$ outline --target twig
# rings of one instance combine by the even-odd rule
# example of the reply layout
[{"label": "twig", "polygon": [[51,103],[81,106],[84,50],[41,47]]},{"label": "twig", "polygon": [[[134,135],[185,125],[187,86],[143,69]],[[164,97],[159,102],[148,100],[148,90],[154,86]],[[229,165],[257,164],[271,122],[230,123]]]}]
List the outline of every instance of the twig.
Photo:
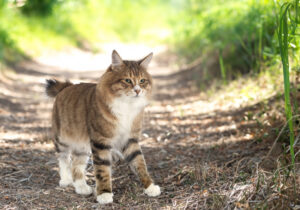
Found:
[{"label": "twig", "polygon": [[8,174],[5,175],[0,177],[1,180],[3,178],[6,177],[17,174],[22,172],[24,171],[18,171]]},{"label": "twig", "polygon": [[237,176],[237,172],[239,168],[240,163],[244,160],[248,158],[249,157],[246,157],[242,158],[242,159],[238,161],[235,172],[235,178]]},{"label": "twig", "polygon": [[284,125],[284,126],[281,130],[274,142],[270,150],[265,158],[265,159],[269,157],[277,142],[282,133],[287,125],[289,121],[296,117],[299,117],[300,115],[295,115],[287,121]]},{"label": "twig", "polygon": [[171,176],[166,178],[165,181],[168,181],[172,179],[177,176],[183,172],[181,169],[180,171],[175,174]]},{"label": "twig", "polygon": [[18,181],[20,183],[25,181],[29,181],[32,176],[32,174],[31,174],[26,178],[24,178]]},{"label": "twig", "polygon": [[120,177],[113,178],[113,181],[126,177],[128,177],[128,175],[124,175],[122,176],[118,176]]}]

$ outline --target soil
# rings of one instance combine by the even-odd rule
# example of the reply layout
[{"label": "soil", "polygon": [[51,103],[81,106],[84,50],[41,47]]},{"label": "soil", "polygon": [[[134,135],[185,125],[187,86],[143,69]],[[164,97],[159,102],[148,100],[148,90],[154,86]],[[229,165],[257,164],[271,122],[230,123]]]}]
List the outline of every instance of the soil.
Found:
[{"label": "soil", "polygon": [[[279,170],[276,178],[273,172],[281,163],[288,160],[280,146],[275,145],[270,156],[266,157],[278,134],[271,129],[279,129],[283,122],[274,120],[270,125],[262,127],[255,119],[249,119],[249,113],[259,113],[266,104],[262,103],[234,108],[212,100],[196,88],[192,79],[195,75],[195,71],[177,71],[171,62],[176,58],[165,54],[157,55],[150,67],[150,73],[154,76],[155,86],[153,100],[146,110],[144,127],[140,141],[149,171],[156,183],[161,186],[162,193],[159,197],[151,198],[145,195],[138,179],[130,170],[127,164],[123,162],[116,164],[113,168],[113,183],[114,203],[102,206],[97,203],[94,196],[82,196],[76,194],[73,187],[62,188],[58,186],[59,179],[58,166],[50,133],[51,112],[53,99],[47,98],[44,92],[45,79],[54,78],[79,82],[96,82],[105,69],[94,68],[101,61],[94,60],[101,57],[105,62],[110,61],[110,53],[89,57],[88,63],[92,61],[94,66],[87,69],[76,69],[76,62],[87,55],[77,50],[76,57],[71,53],[59,54],[60,62],[55,62],[58,54],[53,54],[39,58],[18,63],[11,67],[14,72],[2,73],[0,79],[0,209],[162,209],[243,209],[263,207],[281,209],[300,209],[299,181],[300,167],[296,164],[296,176],[295,180],[287,179],[283,184],[284,172]],[[95,186],[95,182],[92,173],[92,166],[89,162],[87,177],[89,185]],[[262,139],[267,130],[269,135]],[[72,64],[68,68],[64,63]]]}]

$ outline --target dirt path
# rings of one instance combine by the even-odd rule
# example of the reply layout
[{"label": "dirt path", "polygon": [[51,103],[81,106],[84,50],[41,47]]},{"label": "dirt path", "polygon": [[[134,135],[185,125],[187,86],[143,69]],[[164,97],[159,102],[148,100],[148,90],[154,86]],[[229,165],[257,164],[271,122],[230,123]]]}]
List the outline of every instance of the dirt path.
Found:
[{"label": "dirt path", "polygon": [[[157,198],[150,198],[144,195],[141,186],[126,164],[122,163],[114,168],[113,191],[115,196],[113,204],[101,207],[96,202],[93,196],[86,197],[75,194],[74,189],[70,187],[63,189],[58,186],[58,169],[53,146],[49,138],[50,124],[50,113],[53,100],[46,97],[44,93],[44,80],[53,77],[79,82],[95,82],[109,63],[111,48],[121,48],[120,55],[127,55],[128,59],[138,58],[148,53],[151,49],[144,46],[123,46],[106,46],[105,51],[101,54],[94,55],[76,50],[45,55],[32,62],[21,63],[15,66],[16,74],[9,74],[1,79],[0,90],[0,209],[38,209],[61,208],[96,209],[94,208],[120,209],[124,208],[139,209],[145,208],[150,209],[172,208],[205,209],[233,208],[234,206],[247,207],[250,202],[242,202],[245,193],[251,195],[255,192],[256,176],[256,165],[261,162],[261,158],[269,149],[270,145],[260,144],[254,141],[251,129],[257,125],[254,120],[245,120],[246,113],[258,107],[251,107],[232,109],[220,103],[208,100],[195,93],[187,78],[174,71],[171,65],[170,59],[164,59],[163,48],[155,48],[156,58],[150,67],[155,83],[154,100],[147,109],[144,129],[141,142],[148,168],[154,179],[162,188],[162,195]],[[88,184],[95,185],[92,175],[92,167],[89,163],[88,170]],[[131,54],[125,54],[131,49],[139,49]],[[187,70],[183,75],[189,75]],[[254,199],[260,199],[259,195]]]}]

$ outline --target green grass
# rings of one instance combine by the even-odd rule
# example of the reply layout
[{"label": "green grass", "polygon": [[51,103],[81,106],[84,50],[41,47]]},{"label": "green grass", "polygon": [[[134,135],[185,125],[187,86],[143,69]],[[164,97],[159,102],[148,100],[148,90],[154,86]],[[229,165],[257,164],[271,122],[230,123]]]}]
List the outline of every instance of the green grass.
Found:
[{"label": "green grass", "polygon": [[[72,39],[58,33],[57,29],[58,25],[54,21],[54,17],[46,17],[41,20],[40,18],[34,16],[28,17],[22,15],[21,11],[17,8],[10,8],[7,6],[1,7],[0,19],[6,21],[1,21],[0,24],[1,33],[3,38],[1,44],[7,49],[18,49],[17,52],[21,51],[26,54],[31,55],[35,55],[43,50],[48,48],[55,49],[68,45],[72,45],[74,42]],[[5,53],[5,48],[0,49],[5,54],[4,58],[7,59],[7,53]],[[52,26],[56,25],[56,27]]]},{"label": "green grass", "polygon": [[[126,1],[116,0],[112,1],[100,0],[85,0],[75,1],[67,0],[65,1],[59,1],[51,7],[51,14],[45,15],[38,13],[29,13],[28,11],[24,14],[22,7],[18,7],[11,3],[1,4],[0,9],[0,19],[5,21],[0,21],[0,26],[1,36],[8,40],[25,53],[31,55],[36,55],[48,49],[53,49],[58,50],[67,46],[76,46],[81,47],[82,43],[86,42],[93,46],[97,43],[110,42],[140,42],[152,44],[162,42],[170,32],[168,21],[169,15],[174,14],[174,8],[169,7],[168,1],[162,2],[158,0],[150,1]],[[0,44],[9,45],[1,39]],[[1,47],[0,53],[4,51]]]},{"label": "green grass", "polygon": [[[289,58],[289,49],[292,41],[296,41],[295,35],[298,22],[298,0],[295,0],[294,4],[286,2],[281,6],[279,15],[278,32],[278,39],[280,48],[280,52],[282,64],[284,83],[285,108],[286,112],[286,117],[288,124],[289,128],[290,144],[290,151],[293,168],[295,164],[294,143],[295,138],[294,133],[293,118],[292,107],[290,97],[290,77],[289,73],[290,69]],[[293,5],[295,9],[293,12]]]},{"label": "green grass", "polygon": [[221,73],[222,78],[225,84],[227,82],[226,79],[226,71],[223,60],[222,50],[220,50],[219,53],[219,61]]},{"label": "green grass", "polygon": [[274,8],[273,1],[264,0],[266,1],[247,0],[243,1],[229,0],[226,1],[222,0],[210,1],[190,0],[185,4],[185,8],[181,13],[173,38],[173,42],[175,45],[175,50],[184,55],[189,61],[200,57],[207,58],[206,55],[218,55],[219,51],[223,51],[224,65],[231,65],[230,69],[236,70],[244,73],[253,70],[257,72],[260,70],[260,61],[268,56],[274,56],[276,50],[272,44],[274,34],[276,27]]}]

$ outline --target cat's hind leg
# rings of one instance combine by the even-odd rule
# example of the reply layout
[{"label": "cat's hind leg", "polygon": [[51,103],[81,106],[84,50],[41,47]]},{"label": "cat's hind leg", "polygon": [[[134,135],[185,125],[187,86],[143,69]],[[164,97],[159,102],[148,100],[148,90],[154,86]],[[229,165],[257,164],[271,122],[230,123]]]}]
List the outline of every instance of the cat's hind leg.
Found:
[{"label": "cat's hind leg", "polygon": [[72,154],[72,171],[73,185],[77,194],[86,195],[87,195],[91,194],[93,190],[92,189],[86,182],[85,170],[89,157],[89,153],[83,152],[73,151]]},{"label": "cat's hind leg", "polygon": [[66,187],[71,184],[73,183],[72,175],[71,170],[71,162],[70,149],[68,145],[61,142],[60,141],[58,137],[56,137],[54,142],[57,153],[59,165],[59,169],[60,179],[59,183],[60,187]]}]

